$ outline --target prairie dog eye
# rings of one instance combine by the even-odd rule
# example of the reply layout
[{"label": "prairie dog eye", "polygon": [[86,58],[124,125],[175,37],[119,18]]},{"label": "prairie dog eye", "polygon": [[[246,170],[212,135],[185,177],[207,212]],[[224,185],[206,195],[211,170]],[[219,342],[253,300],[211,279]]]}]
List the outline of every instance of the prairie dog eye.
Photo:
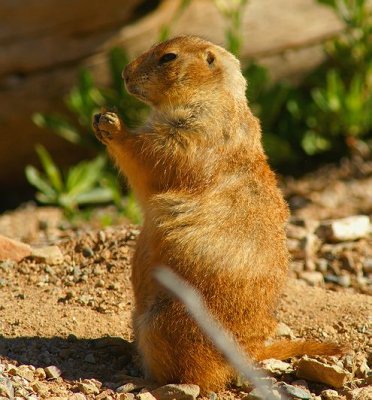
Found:
[{"label": "prairie dog eye", "polygon": [[165,63],[169,62],[175,59],[178,56],[174,53],[165,53],[159,60],[159,65],[161,65]]}]

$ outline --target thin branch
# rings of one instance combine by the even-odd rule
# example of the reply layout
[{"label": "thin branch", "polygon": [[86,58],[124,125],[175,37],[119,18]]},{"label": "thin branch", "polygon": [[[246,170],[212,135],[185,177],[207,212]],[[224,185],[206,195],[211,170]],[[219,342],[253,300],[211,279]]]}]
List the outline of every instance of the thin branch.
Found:
[{"label": "thin branch", "polygon": [[[215,346],[223,355],[234,369],[253,384],[264,400],[279,400],[273,393],[271,386],[262,379],[266,377],[261,371],[254,369],[252,362],[238,343],[234,339],[231,334],[226,331],[219,321],[212,317],[203,300],[202,296],[189,284],[170,269],[166,267],[159,267],[154,270],[155,278],[167,289],[184,304],[188,312],[194,319],[202,330],[210,339]],[[281,399],[287,399],[282,395]]]}]

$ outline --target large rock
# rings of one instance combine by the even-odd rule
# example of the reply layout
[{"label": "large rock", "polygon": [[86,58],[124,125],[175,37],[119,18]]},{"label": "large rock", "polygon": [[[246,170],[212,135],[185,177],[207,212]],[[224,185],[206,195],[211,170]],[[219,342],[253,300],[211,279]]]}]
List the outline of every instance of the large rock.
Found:
[{"label": "large rock", "polygon": [[[24,166],[28,163],[36,163],[34,143],[44,143],[60,164],[76,161],[82,154],[82,150],[70,145],[54,135],[47,134],[32,124],[30,116],[36,111],[49,112],[61,109],[63,97],[75,82],[78,66],[85,64],[92,70],[99,84],[107,83],[106,52],[114,45],[124,46],[132,57],[149,47],[159,36],[160,27],[173,20],[178,0],[163,0],[156,10],[138,19],[139,12],[156,6],[157,1],[131,0],[108,0],[104,2],[83,0],[62,2],[55,13],[55,2],[51,0],[30,0],[25,4],[9,0],[0,3],[0,15],[4,15],[0,28],[0,181],[12,189],[25,185]],[[275,78],[297,76],[319,63],[323,56],[318,44],[342,30],[342,25],[329,8],[318,4],[315,0],[284,0],[277,2],[270,0],[250,0],[244,15],[244,39],[243,58],[257,58],[273,72]],[[211,0],[193,0],[191,5],[172,26],[172,34],[198,34],[224,45],[225,21],[219,13]]]},{"label": "large rock", "polygon": [[350,375],[340,367],[336,365],[327,365],[316,360],[303,356],[299,362],[297,368],[297,377],[306,379],[330,385],[336,388],[340,388],[343,387],[350,377]]},{"label": "large rock", "polygon": [[32,250],[30,246],[24,243],[8,238],[4,236],[0,235],[0,260],[11,260],[17,262],[30,255]]}]

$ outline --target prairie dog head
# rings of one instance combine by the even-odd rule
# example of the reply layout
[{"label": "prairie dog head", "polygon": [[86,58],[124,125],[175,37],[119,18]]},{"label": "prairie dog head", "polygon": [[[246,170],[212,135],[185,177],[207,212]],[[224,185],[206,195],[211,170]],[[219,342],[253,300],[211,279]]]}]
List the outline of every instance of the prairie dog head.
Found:
[{"label": "prairie dog head", "polygon": [[123,72],[123,76],[128,92],[143,101],[158,109],[165,107],[180,106],[189,104],[193,102],[223,99],[227,95],[240,100],[245,99],[246,82],[240,71],[240,63],[233,55],[221,47],[195,36],[181,36],[156,45],[128,65]]}]

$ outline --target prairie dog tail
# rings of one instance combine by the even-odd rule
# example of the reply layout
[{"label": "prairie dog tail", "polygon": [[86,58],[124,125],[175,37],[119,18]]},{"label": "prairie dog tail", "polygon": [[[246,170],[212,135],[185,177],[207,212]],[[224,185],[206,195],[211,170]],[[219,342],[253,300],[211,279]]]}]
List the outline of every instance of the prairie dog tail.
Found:
[{"label": "prairie dog tail", "polygon": [[324,355],[330,356],[343,354],[348,350],[344,347],[331,342],[321,343],[313,341],[302,341],[280,340],[265,347],[262,352],[258,355],[257,360],[263,360],[273,358],[283,360],[296,356],[309,355],[309,356]]}]

